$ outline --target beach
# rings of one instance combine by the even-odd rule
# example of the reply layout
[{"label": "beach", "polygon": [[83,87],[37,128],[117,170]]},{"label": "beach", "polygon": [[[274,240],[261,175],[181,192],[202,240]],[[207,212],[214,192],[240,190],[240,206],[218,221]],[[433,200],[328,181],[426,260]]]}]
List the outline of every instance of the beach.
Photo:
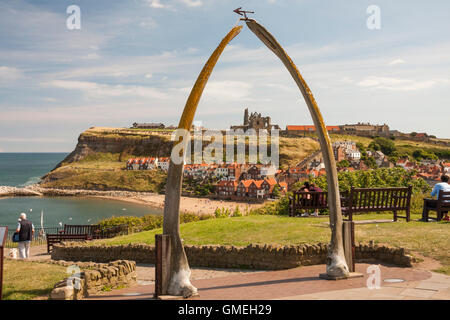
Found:
[{"label": "beach", "polygon": [[[129,202],[143,204],[153,208],[164,208],[165,195],[146,192],[118,191],[105,191],[93,190],[71,189],[60,189],[42,188],[37,183],[23,188],[4,188],[0,190],[0,197],[30,196],[53,197],[92,197],[108,199]],[[195,213],[201,215],[213,215],[215,210],[219,208],[229,209],[232,213],[238,205],[240,212],[244,214],[251,209],[256,209],[264,204],[252,204],[240,202],[188,197],[182,196],[180,203],[180,212],[186,212]]]}]

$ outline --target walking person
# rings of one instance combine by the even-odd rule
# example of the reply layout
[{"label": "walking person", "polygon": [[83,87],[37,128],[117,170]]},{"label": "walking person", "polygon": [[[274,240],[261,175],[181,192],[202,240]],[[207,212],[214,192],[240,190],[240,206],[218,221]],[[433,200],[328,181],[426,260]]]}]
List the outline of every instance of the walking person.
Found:
[{"label": "walking person", "polygon": [[29,258],[29,254],[31,241],[35,231],[32,222],[26,219],[27,217],[25,213],[21,213],[20,216],[18,225],[16,230],[19,234],[19,240],[18,244],[19,256],[21,259],[25,259]]}]

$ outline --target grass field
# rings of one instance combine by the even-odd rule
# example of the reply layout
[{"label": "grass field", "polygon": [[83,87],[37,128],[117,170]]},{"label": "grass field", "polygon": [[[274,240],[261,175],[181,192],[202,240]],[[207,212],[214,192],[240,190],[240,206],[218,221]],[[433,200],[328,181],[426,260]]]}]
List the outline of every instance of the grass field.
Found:
[{"label": "grass field", "polygon": [[66,268],[61,266],[40,263],[6,259],[4,267],[3,294],[3,299],[8,300],[28,300],[39,297],[47,297],[57,282],[67,277]]},{"label": "grass field", "polygon": [[[200,245],[218,244],[225,245],[245,246],[249,244],[273,244],[290,245],[306,243],[328,243],[331,235],[328,225],[329,217],[311,218],[295,218],[283,216],[256,215],[241,217],[213,219],[189,223],[180,224],[180,232],[185,244]],[[407,223],[403,220],[395,223],[387,223],[356,225],[355,230],[356,243],[373,241],[378,244],[402,247],[406,249],[440,261],[444,267],[440,271],[449,274],[450,258],[450,223],[444,222],[432,222],[426,223],[415,221]],[[162,233],[161,228],[149,231],[142,232],[110,239],[92,242],[92,244],[117,244],[140,243],[154,244],[154,234]],[[354,216],[356,220],[392,219],[392,214],[368,214]],[[412,220],[421,218],[418,214],[412,214]]]}]

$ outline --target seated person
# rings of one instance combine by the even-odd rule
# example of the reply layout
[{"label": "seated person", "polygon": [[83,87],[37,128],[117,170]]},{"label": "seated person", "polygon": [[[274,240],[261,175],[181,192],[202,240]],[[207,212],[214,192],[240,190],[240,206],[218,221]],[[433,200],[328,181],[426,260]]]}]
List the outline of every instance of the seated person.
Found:
[{"label": "seated person", "polygon": [[[439,191],[442,190],[446,192],[450,191],[450,185],[448,184],[449,178],[449,176],[445,175],[445,174],[441,176],[441,182],[436,184],[433,188],[432,193],[431,191],[431,196],[437,196],[439,195]],[[425,198],[424,201],[424,206],[423,211],[424,209],[423,217],[425,217],[425,211],[428,211],[429,208],[436,208],[437,206],[437,200],[439,199]],[[442,220],[448,221],[450,220],[448,214],[448,212],[444,212],[445,216]],[[445,202],[450,202],[446,200]]]},{"label": "seated person", "polygon": [[[318,187],[315,186],[314,183],[310,183],[306,181],[303,186],[299,189],[304,192],[322,192],[322,190]],[[318,217],[318,209],[315,209],[315,210],[311,215],[317,217]],[[306,217],[310,215],[309,214],[310,213],[306,212],[301,215],[302,217]],[[311,199],[311,196],[309,195],[308,194],[307,199]]]}]

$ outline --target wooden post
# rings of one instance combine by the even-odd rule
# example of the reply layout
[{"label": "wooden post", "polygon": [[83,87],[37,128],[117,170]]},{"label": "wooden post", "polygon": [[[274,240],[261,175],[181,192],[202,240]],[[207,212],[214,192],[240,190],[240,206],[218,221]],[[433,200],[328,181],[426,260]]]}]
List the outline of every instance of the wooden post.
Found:
[{"label": "wooden post", "polygon": [[355,272],[355,257],[354,226],[354,222],[352,221],[343,221],[343,235],[344,253],[348,268],[349,268],[349,272]]},{"label": "wooden post", "polygon": [[167,291],[168,285],[170,278],[171,250],[171,240],[170,235],[156,234],[155,237],[155,251],[156,255],[155,266],[155,298],[163,295],[167,295]]},{"label": "wooden post", "polygon": [[2,227],[0,227],[0,300],[2,300],[2,296],[3,278],[3,268],[4,262],[3,264],[4,258],[4,248],[8,234],[8,227],[6,226]]},{"label": "wooden post", "polygon": [[4,250],[2,246],[0,248],[0,281],[0,300],[2,300],[2,295],[3,277],[3,268]]}]

